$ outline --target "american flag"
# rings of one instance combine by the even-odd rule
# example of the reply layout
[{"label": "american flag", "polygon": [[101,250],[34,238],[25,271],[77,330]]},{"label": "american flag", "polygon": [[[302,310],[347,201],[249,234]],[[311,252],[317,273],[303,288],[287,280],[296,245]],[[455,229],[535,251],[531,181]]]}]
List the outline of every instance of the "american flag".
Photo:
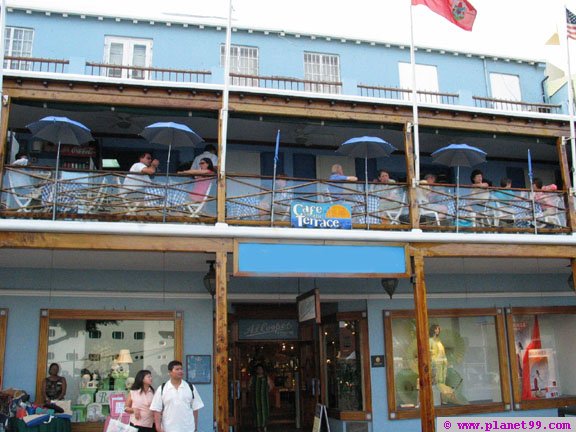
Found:
[{"label": "american flag", "polygon": [[572,39],[576,39],[576,15],[566,8],[567,31],[567,36]]}]

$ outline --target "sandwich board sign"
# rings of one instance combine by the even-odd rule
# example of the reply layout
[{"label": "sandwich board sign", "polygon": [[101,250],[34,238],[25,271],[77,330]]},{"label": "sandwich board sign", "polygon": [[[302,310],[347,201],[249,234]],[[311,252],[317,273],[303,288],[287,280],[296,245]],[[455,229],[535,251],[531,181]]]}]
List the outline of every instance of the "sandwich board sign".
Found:
[{"label": "sandwich board sign", "polygon": [[327,409],[325,405],[321,404],[317,404],[316,407],[313,425],[312,432],[330,432],[330,428],[328,420]]}]

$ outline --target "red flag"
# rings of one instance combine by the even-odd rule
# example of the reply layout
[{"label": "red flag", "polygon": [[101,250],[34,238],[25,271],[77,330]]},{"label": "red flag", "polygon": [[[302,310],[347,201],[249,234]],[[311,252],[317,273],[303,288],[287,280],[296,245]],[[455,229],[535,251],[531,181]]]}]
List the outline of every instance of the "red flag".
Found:
[{"label": "red flag", "polygon": [[542,349],[539,326],[537,315],[535,317],[531,340],[527,347],[526,347],[523,359],[522,374],[522,400],[534,399],[531,393],[531,374],[529,362],[529,354],[530,350],[535,349]]},{"label": "red flag", "polygon": [[412,0],[412,5],[422,5],[426,6],[434,12],[445,18],[452,23],[467,31],[471,31],[477,14],[476,9],[466,0]]}]

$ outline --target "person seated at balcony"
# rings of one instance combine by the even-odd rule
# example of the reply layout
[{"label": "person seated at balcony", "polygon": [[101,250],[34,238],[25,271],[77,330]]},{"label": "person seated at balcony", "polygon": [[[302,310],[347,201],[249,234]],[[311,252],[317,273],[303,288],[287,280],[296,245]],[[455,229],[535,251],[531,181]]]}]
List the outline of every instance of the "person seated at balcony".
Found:
[{"label": "person seated at balcony", "polygon": [[139,191],[153,183],[150,176],[155,174],[160,163],[158,159],[153,159],[151,153],[147,152],[142,152],[139,157],[139,162],[134,163],[130,169],[130,174],[125,179],[123,184],[125,189],[132,191]]},{"label": "person seated at balcony", "polygon": [[554,192],[558,189],[555,184],[543,185],[541,178],[534,178],[533,181],[534,199],[537,204],[539,204],[544,212],[549,211],[547,212],[553,211],[558,206],[554,205],[558,202],[558,195],[550,192]]},{"label": "person seated at balcony", "polygon": [[395,186],[396,181],[390,178],[390,174],[385,170],[382,169],[378,171],[378,175],[373,184],[371,190],[372,193],[378,196],[379,200],[378,201],[380,215],[383,224],[388,222],[388,218],[386,217],[387,211],[399,210],[402,203],[399,202],[400,198],[400,189]]},{"label": "person seated at balcony", "polygon": [[29,162],[28,155],[24,152],[20,152],[16,154],[15,161],[11,163],[13,164],[11,165],[18,166],[28,166]]},{"label": "person seated at balcony", "polygon": [[481,170],[476,169],[472,171],[470,178],[471,179],[472,187],[477,187],[486,188],[490,186],[487,180],[485,179],[483,174]]},{"label": "person seated at balcony", "polygon": [[377,177],[374,181],[374,183],[385,184],[395,184],[396,180],[392,179],[389,173],[385,170],[381,169],[378,171],[378,175]]},{"label": "person seated at balcony", "polygon": [[[286,189],[288,181],[284,174],[278,174],[275,182],[274,205],[274,211],[275,215],[274,219],[281,219],[283,220],[289,217],[290,211],[290,203],[293,197],[293,193],[292,189],[288,190]],[[270,190],[270,195],[266,194],[260,203],[259,210],[263,220],[269,219],[268,214],[271,218],[270,210],[271,206],[272,194]]]},{"label": "person seated at balcony", "polygon": [[[358,178],[355,176],[349,176],[344,174],[342,165],[338,164],[334,164],[331,168],[331,173],[329,177],[329,181],[342,181],[357,182]],[[331,195],[336,199],[343,199],[342,193],[345,189],[345,187],[333,184],[331,184],[327,187]]]},{"label": "person seated at balcony", "polygon": [[192,168],[188,170],[178,171],[178,174],[181,174],[193,176],[195,180],[193,188],[190,192],[190,195],[193,201],[201,201],[205,199],[210,188],[213,177],[216,172],[215,168],[210,158],[203,158],[199,163],[199,168],[197,169]]},{"label": "person seated at balcony", "polygon": [[195,158],[192,163],[191,169],[196,170],[201,169],[200,163],[203,159],[208,158],[211,160],[215,172],[217,170],[218,162],[218,158],[216,149],[214,145],[209,144],[205,146],[204,152],[197,156]]},{"label": "person seated at balcony", "polygon": [[446,195],[436,192],[431,186],[435,185],[438,177],[434,174],[426,174],[423,180],[420,181],[420,186],[416,192],[416,199],[418,204],[425,210],[437,213],[440,219],[444,219],[448,213],[448,207],[447,203],[448,199]]},{"label": "person seated at balcony", "polygon": [[500,188],[493,193],[493,197],[496,202],[508,201],[516,198],[515,192],[511,190],[512,186],[512,180],[508,178],[502,178],[500,181]]}]

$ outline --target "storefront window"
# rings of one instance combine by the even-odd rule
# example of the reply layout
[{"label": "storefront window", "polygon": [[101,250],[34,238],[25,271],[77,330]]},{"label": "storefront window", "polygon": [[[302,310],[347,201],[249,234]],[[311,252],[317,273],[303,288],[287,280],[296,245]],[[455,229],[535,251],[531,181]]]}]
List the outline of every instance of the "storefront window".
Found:
[{"label": "storefront window", "polygon": [[[451,311],[440,316],[430,310],[428,331],[430,351],[432,390],[435,404],[439,409],[448,408],[457,412],[474,412],[486,410],[493,410],[498,406],[503,409],[503,393],[501,371],[506,368],[502,364],[504,341],[498,341],[498,335],[503,328],[501,312],[488,315],[478,315],[470,316],[470,311]],[[388,328],[387,335],[391,341],[387,345],[393,352],[387,352],[388,379],[393,382],[388,391],[393,391],[391,410],[391,418],[401,418],[400,413],[414,410],[419,407],[418,361],[416,337],[416,323],[411,314],[398,311],[389,313],[386,323]]]},{"label": "storefront window", "polygon": [[109,398],[111,394],[126,393],[139,370],[146,369],[151,371],[155,388],[166,379],[167,364],[181,352],[181,338],[179,320],[174,313],[159,313],[164,316],[146,319],[144,314],[104,312],[102,317],[96,312],[88,311],[92,316],[88,316],[84,319],[73,319],[62,316],[65,311],[42,311],[48,315],[41,318],[46,321],[46,363],[38,369],[39,392],[48,373],[49,365],[56,363],[60,367],[59,375],[66,379],[67,386],[65,398],[71,401],[74,422],[103,421],[110,412]]},{"label": "storefront window", "polygon": [[576,378],[573,372],[573,365],[576,359],[576,346],[570,342],[573,338],[574,329],[576,325],[576,308],[543,308],[541,309],[513,309],[510,316],[514,347],[510,349],[513,360],[512,366],[515,401],[520,409],[556,406],[575,403],[566,400],[576,398]]},{"label": "storefront window", "polygon": [[327,323],[323,327],[324,336],[326,381],[328,407],[340,411],[365,411],[364,381],[365,377],[363,365],[363,331],[364,320],[351,317],[342,320],[338,315],[335,321]]}]

